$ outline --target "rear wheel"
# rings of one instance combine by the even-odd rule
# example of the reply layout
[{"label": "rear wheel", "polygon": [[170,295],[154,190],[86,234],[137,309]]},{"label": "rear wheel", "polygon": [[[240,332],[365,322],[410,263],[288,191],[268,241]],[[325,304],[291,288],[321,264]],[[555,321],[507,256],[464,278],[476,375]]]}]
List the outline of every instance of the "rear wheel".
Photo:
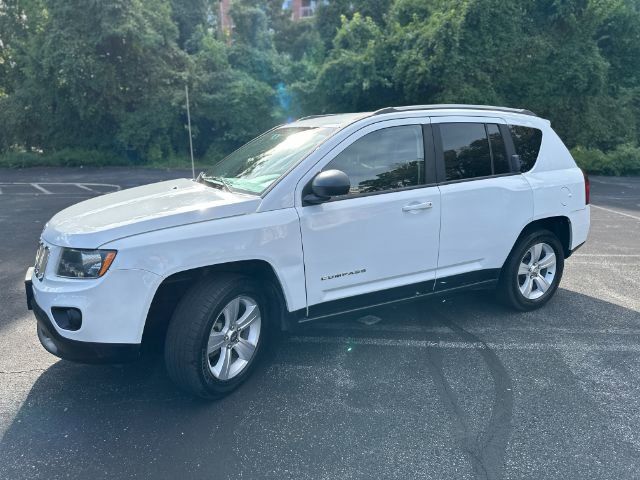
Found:
[{"label": "rear wheel", "polygon": [[543,230],[529,234],[518,241],[502,270],[498,291],[500,298],[508,305],[522,311],[531,310],[541,307],[553,296],[557,289],[563,273],[564,263],[564,250],[558,238],[551,231]]},{"label": "rear wheel", "polygon": [[168,329],[165,347],[165,358],[168,374],[175,383],[186,391],[205,398],[217,398],[234,390],[248,377],[264,349],[269,314],[266,301],[262,293],[248,278],[233,274],[204,278],[186,293],[176,308]]}]

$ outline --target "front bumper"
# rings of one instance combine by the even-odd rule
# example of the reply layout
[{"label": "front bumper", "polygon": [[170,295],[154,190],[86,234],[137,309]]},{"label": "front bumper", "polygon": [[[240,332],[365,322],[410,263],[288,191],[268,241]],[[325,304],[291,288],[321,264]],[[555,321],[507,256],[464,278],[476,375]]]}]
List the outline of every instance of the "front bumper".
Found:
[{"label": "front bumper", "polygon": [[[33,310],[38,323],[38,336],[45,349],[56,356],[70,360],[90,363],[119,362],[128,361],[139,357],[143,331],[148,311],[155,292],[162,279],[158,275],[142,270],[111,270],[103,278],[87,280],[57,278],[53,272],[47,272],[42,279],[33,275],[33,269],[28,269],[25,281],[25,289],[28,308]],[[61,322],[57,315],[61,309],[71,309],[81,312],[81,325],[73,329]],[[52,249],[53,256],[56,251]]]},{"label": "front bumper", "polygon": [[31,304],[37,321],[37,333],[42,346],[50,353],[60,358],[72,361],[86,363],[123,363],[137,360],[140,356],[140,344],[120,344],[85,342],[71,340],[58,334],[47,315],[34,300]]},{"label": "front bumper", "polygon": [[[49,320],[54,331],[63,338],[86,343],[131,344],[141,344],[147,314],[155,293],[162,279],[157,275],[141,270],[119,270],[115,269],[98,279],[67,279],[58,277],[51,273],[46,274],[42,280],[32,276],[31,286],[32,296],[29,302],[37,304]],[[81,314],[83,320],[79,329],[67,329],[54,318],[55,309],[77,309]]]}]

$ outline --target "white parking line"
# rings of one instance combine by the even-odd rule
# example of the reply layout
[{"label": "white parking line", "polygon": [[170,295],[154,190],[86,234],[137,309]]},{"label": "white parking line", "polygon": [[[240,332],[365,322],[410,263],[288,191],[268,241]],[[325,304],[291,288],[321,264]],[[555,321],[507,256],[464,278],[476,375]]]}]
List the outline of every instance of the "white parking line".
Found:
[{"label": "white parking line", "polygon": [[[466,329],[473,335],[513,334],[543,334],[556,336],[561,335],[607,335],[630,336],[640,336],[640,328],[619,328],[615,327],[605,328],[596,328],[584,327],[578,328],[545,326],[543,330],[536,326],[485,327],[474,327]],[[451,329],[445,326],[419,325],[377,324],[370,326],[353,323],[312,323],[309,327],[313,330],[320,330],[336,332],[345,331],[353,331],[374,333],[379,332],[401,333],[448,334],[454,333]]]},{"label": "white parking line", "polygon": [[405,340],[372,338],[294,336],[288,340],[297,343],[349,345],[369,345],[387,347],[407,347],[453,349],[481,349],[525,351],[539,351],[560,350],[594,352],[629,352],[640,353],[640,344],[612,344],[608,345],[598,344],[590,344],[583,342],[558,342],[554,343],[532,342],[512,342],[498,343],[490,342],[440,341]]},{"label": "white parking line", "polygon": [[96,191],[84,185],[79,183],[75,183],[74,185],[79,188],[81,189],[95,193],[96,193]]},{"label": "white parking line", "polygon": [[591,207],[605,211],[612,213],[614,213],[640,221],[640,217],[625,213],[621,212],[611,209],[591,204]]},{"label": "white parking line", "polygon": [[632,262],[628,263],[622,262],[600,261],[589,261],[571,260],[569,265],[582,265],[595,266],[593,267],[599,266],[612,268],[613,267],[636,267],[640,265],[638,262]]},{"label": "white parking line", "polygon": [[[106,189],[112,191],[117,191],[121,190],[120,185],[99,183],[73,182],[0,182],[0,194],[23,195],[33,195],[37,194],[56,195],[64,195],[75,194],[75,192],[58,192],[52,191],[44,187],[51,186],[67,186],[95,194],[109,193],[109,191],[105,192],[95,189]],[[8,187],[31,187],[33,191],[12,192],[10,189],[6,191]],[[2,187],[6,187],[3,192]]]},{"label": "white parking line", "polygon": [[577,253],[572,255],[572,257],[640,257],[640,254],[581,254]]},{"label": "white parking line", "polygon": [[30,185],[45,194],[51,195],[51,192],[36,183],[31,183]]}]

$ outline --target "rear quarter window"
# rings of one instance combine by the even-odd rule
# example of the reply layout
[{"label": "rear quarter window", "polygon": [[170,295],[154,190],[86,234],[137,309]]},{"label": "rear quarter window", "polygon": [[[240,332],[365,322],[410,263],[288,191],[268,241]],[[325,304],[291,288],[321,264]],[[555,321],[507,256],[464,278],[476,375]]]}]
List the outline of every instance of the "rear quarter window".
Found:
[{"label": "rear quarter window", "polygon": [[509,125],[509,127],[515,148],[516,154],[520,156],[521,170],[522,174],[532,169],[538,157],[542,139],[542,131],[536,128],[514,125]]}]

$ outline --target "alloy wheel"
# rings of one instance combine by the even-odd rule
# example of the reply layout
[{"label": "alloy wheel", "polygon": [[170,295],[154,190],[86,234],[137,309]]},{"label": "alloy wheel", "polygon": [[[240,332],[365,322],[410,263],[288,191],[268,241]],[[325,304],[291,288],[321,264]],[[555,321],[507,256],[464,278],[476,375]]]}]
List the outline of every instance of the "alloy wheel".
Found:
[{"label": "alloy wheel", "polygon": [[535,300],[543,296],[551,287],[555,278],[556,272],[556,256],[552,247],[546,243],[537,243],[528,249],[523,256],[519,265],[517,279],[518,287],[522,295],[529,300]]},{"label": "alloy wheel", "polygon": [[258,344],[261,328],[261,312],[258,304],[252,297],[242,295],[234,298],[224,307],[212,325],[207,344],[207,359],[210,371],[219,380],[229,380],[240,374],[247,366],[254,355]]}]

